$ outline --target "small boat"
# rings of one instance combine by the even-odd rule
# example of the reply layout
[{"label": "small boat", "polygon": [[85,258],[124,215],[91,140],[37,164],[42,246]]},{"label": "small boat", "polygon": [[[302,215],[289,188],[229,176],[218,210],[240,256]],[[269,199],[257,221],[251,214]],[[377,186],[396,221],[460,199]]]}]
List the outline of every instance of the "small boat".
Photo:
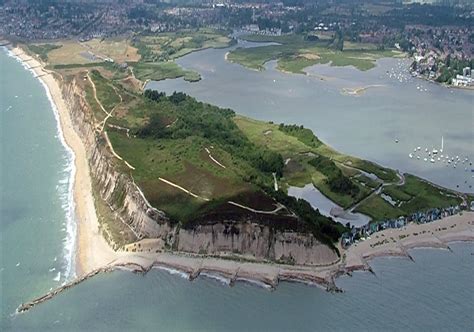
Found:
[{"label": "small boat", "polygon": [[409,155],[409,158],[413,158],[413,154],[411,152]]},{"label": "small boat", "polygon": [[420,151],[421,149],[420,145],[419,147],[418,145],[417,150]]},{"label": "small boat", "polygon": [[395,143],[399,143],[399,140],[397,139],[395,139]]},{"label": "small boat", "polygon": [[418,161],[420,158],[420,156],[417,156]]},{"label": "small boat", "polygon": [[425,148],[425,152],[428,152],[428,148]]},{"label": "small boat", "polygon": [[439,157],[436,159],[439,161],[442,159]]},{"label": "small boat", "polygon": [[427,158],[424,158],[424,161],[427,162]]},{"label": "small boat", "polygon": [[433,149],[432,152],[433,154],[437,154],[438,152],[438,150],[437,149]]},{"label": "small boat", "polygon": [[430,160],[431,163],[434,163],[435,161],[432,157]]}]

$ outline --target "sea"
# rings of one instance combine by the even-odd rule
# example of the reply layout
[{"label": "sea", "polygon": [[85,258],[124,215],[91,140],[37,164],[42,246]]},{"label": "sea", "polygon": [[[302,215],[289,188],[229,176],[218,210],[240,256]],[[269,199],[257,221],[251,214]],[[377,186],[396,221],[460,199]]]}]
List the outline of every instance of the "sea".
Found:
[{"label": "sea", "polygon": [[[191,282],[183,273],[154,269],[143,276],[122,270],[96,276],[21,314],[15,312],[21,303],[39,296],[73,278],[76,223],[71,189],[74,177],[74,156],[63,141],[55,110],[43,85],[28,69],[2,49],[0,57],[0,331],[128,331],[147,330],[174,331],[395,331],[426,331],[431,330],[474,331],[474,243],[451,243],[450,250],[430,249],[412,249],[413,261],[405,258],[376,258],[371,263],[374,273],[358,272],[337,278],[337,285],[343,289],[344,293],[331,293],[312,285],[283,282],[273,291],[248,282],[238,282],[232,287],[218,279],[201,276]],[[451,92],[442,90],[449,97]]]}]

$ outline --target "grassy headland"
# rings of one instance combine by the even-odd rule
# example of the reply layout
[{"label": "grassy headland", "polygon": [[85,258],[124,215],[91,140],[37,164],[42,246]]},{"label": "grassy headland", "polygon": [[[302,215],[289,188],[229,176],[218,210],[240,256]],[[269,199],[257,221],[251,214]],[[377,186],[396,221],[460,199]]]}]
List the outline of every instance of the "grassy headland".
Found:
[{"label": "grassy headland", "polygon": [[[176,54],[186,54],[193,50],[222,45],[230,41],[206,31],[204,40],[201,32],[196,32],[196,39],[178,34],[167,34],[165,39],[156,42],[155,47],[144,50],[127,42],[127,54],[140,56],[139,61],[130,61],[126,67],[121,63],[106,61],[77,63],[76,44],[71,49],[70,63],[56,62],[48,55],[62,48],[62,59],[68,59],[65,55],[72,42],[63,43],[60,48],[45,46],[30,47],[30,50],[47,59],[50,65],[67,79],[74,77],[84,92],[93,114],[98,132],[106,131],[116,153],[126,161],[115,160],[119,170],[132,176],[152,205],[164,211],[176,222],[185,227],[221,218],[251,219],[260,222],[293,229],[310,231],[320,240],[331,245],[337,240],[345,228],[311,208],[308,202],[287,196],[286,189],[290,186],[301,186],[312,183],[325,195],[344,208],[354,207],[378,220],[407,214],[434,207],[442,207],[460,202],[459,196],[438,188],[414,176],[407,176],[404,185],[395,171],[364,160],[339,153],[320,141],[311,130],[300,126],[268,123],[239,116],[232,111],[200,102],[182,93],[175,93],[169,96],[159,92],[143,91],[141,82],[136,80],[174,78],[182,76],[191,80],[196,78],[193,73],[184,70],[169,59]],[[287,63],[294,51],[312,61],[321,61],[312,52],[337,52],[318,44],[308,47],[310,42],[298,36],[285,36],[277,39],[282,44],[251,49],[267,54],[254,62],[267,61],[269,55]],[[101,43],[102,53],[113,54],[117,51],[104,49],[115,43]],[[362,58],[353,59],[346,53],[342,56],[348,61],[370,61]],[[165,46],[174,47],[177,51],[164,53]],[[381,193],[391,197],[395,205],[382,198]],[[275,176],[279,189],[275,191]],[[166,63],[159,56],[167,56]]]}]

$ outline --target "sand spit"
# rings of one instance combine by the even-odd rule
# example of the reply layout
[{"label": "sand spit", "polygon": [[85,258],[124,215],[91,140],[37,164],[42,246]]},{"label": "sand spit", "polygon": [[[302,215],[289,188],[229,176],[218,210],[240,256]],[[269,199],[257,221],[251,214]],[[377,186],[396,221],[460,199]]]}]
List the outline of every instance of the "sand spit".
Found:
[{"label": "sand spit", "polygon": [[[270,263],[242,262],[231,258],[227,259],[197,256],[189,254],[165,252],[157,253],[144,252],[140,253],[122,253],[122,256],[105,266],[94,270],[83,276],[47,294],[32,301],[19,306],[17,312],[24,312],[36,305],[52,298],[63,291],[88,279],[100,273],[112,271],[118,269],[126,269],[136,273],[146,273],[154,267],[161,268],[173,273],[178,273],[192,281],[200,275],[215,278],[231,286],[240,281],[253,283],[273,290],[281,281],[300,282],[321,287],[329,291],[337,292],[344,291],[336,286],[335,280],[338,276],[359,270],[373,272],[368,262],[373,258],[383,256],[397,256],[406,257],[413,260],[408,251],[414,248],[442,248],[449,249],[449,242],[464,241],[474,242],[474,212],[466,212],[461,215],[451,216],[439,221],[420,225],[412,224],[400,229],[391,229],[376,233],[369,239],[354,245],[347,250],[343,251],[343,257],[338,263],[325,266],[295,266]],[[153,240],[146,239],[142,242],[153,246]]]},{"label": "sand spit", "polygon": [[341,94],[351,96],[360,96],[364,94],[368,89],[380,87],[384,87],[384,85],[367,85],[369,86],[354,88],[344,88],[341,90]]},{"label": "sand spit", "polygon": [[428,224],[419,225],[411,224],[401,229],[392,229],[373,234],[371,238],[352,246],[347,250],[342,250],[342,257],[337,263],[324,266],[301,266],[283,265],[267,262],[251,262],[246,258],[240,257],[216,258],[182,253],[160,252],[158,240],[146,239],[140,241],[148,252],[135,252],[115,251],[110,248],[100,232],[92,194],[91,180],[85,147],[73,127],[68,108],[62,97],[60,86],[51,72],[43,68],[43,64],[19,48],[13,48],[12,53],[24,62],[47,87],[57,108],[65,141],[75,154],[75,166],[74,197],[78,228],[78,236],[76,265],[76,273],[79,277],[39,298],[21,305],[17,311],[23,312],[100,273],[112,271],[116,269],[128,269],[137,273],[145,273],[154,267],[163,268],[183,274],[192,280],[202,274],[213,276],[231,285],[237,281],[248,281],[270,288],[275,288],[280,281],[296,281],[320,286],[331,291],[338,291],[334,281],[337,276],[356,270],[365,270],[370,271],[369,260],[375,257],[392,255],[410,257],[407,251],[412,248],[421,247],[449,248],[448,243],[454,241],[474,241],[474,212],[467,212]]}]

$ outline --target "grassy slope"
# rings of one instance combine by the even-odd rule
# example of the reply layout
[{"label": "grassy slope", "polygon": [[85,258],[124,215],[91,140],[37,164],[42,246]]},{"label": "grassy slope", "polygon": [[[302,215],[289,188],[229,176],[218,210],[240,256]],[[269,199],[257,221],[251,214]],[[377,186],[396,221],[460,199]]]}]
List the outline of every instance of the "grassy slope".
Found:
[{"label": "grassy slope", "polygon": [[[327,178],[324,174],[309,163],[315,154],[320,154],[331,158],[358,160],[358,159],[340,154],[321,143],[316,147],[308,145],[304,143],[296,137],[290,135],[280,130],[278,125],[263,122],[239,116],[233,119],[249,139],[257,144],[265,146],[270,149],[279,152],[285,160],[291,158],[291,164],[285,169],[284,176],[282,180],[285,186],[302,186],[311,182],[325,195],[337,203],[342,206],[347,207],[369,194],[369,190],[355,181],[352,182],[359,187],[360,191],[358,195],[354,197],[347,195],[331,191],[327,183]],[[337,162],[336,166],[343,169]],[[360,165],[365,165],[362,161]],[[374,164],[373,167],[378,167]]]}]

